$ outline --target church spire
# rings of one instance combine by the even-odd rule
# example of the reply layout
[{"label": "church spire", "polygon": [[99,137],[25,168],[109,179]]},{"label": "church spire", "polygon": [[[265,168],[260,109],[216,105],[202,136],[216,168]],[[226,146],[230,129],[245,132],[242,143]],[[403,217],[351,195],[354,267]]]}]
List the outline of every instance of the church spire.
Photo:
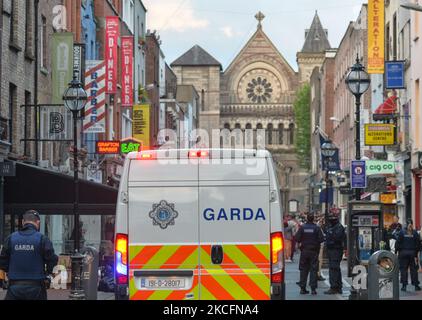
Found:
[{"label": "church spire", "polygon": [[261,29],[262,27],[262,22],[265,18],[265,16],[260,10],[255,16],[255,17],[258,21],[258,29]]},{"label": "church spire", "polygon": [[324,29],[321,22],[317,11],[316,11],[311,27],[305,33],[305,37],[306,37],[304,46],[302,50],[303,53],[320,53],[325,51],[331,48],[328,38],[328,30]]}]

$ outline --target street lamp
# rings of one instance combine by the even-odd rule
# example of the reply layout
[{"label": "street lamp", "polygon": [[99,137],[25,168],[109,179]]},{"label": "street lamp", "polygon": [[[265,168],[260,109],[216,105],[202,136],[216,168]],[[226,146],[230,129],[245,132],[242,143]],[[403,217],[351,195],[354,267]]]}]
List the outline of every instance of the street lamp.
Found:
[{"label": "street lamp", "polygon": [[79,217],[79,183],[78,168],[77,125],[78,115],[85,106],[88,98],[87,93],[84,89],[82,84],[74,76],[63,96],[63,100],[66,107],[72,112],[73,120],[73,137],[74,177],[74,202],[73,206],[74,224],[74,253],[71,258],[72,260],[72,288],[70,296],[70,299],[75,300],[85,299],[81,280],[83,256],[80,253],[80,240]]},{"label": "street lamp", "polygon": [[[361,96],[369,89],[371,81],[369,75],[365,70],[365,68],[360,62],[359,56],[357,56],[356,64],[351,67],[351,70],[347,76],[346,80],[346,84],[351,93],[355,96],[356,104],[355,131],[356,129],[356,160],[361,160],[361,149],[360,126],[360,116]],[[361,190],[356,188],[356,200],[361,200]]]},{"label": "street lamp", "polygon": [[329,175],[330,167],[329,165],[330,161],[335,154],[337,150],[336,146],[331,142],[325,142],[321,147],[321,154],[323,155],[325,162],[326,175],[325,179],[326,183],[326,187],[325,208],[325,221],[327,224],[329,217],[329,192],[331,185],[332,181],[330,179]]}]

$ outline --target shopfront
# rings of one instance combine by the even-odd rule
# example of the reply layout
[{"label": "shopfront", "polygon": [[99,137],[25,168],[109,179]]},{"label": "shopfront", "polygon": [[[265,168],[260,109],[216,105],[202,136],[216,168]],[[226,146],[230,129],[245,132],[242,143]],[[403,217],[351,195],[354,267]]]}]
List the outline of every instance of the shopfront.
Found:
[{"label": "shopfront", "polygon": [[[5,178],[5,236],[21,227],[21,214],[30,209],[37,210],[41,215],[41,232],[51,239],[57,254],[69,254],[73,251],[74,243],[73,189],[73,177],[26,164],[16,163],[16,176]],[[101,256],[113,256],[114,222],[117,195],[117,189],[80,179],[80,202],[79,206],[81,235],[81,246],[95,246],[100,252]]]}]

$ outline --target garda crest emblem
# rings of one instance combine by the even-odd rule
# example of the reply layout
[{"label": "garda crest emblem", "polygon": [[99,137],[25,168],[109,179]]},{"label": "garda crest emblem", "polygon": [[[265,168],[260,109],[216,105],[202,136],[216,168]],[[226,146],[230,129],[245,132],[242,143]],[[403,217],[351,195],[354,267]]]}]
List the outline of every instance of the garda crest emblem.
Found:
[{"label": "garda crest emblem", "polygon": [[175,225],[175,220],[178,216],[179,215],[177,211],[175,209],[175,205],[173,204],[169,204],[166,200],[165,202],[164,200],[157,204],[154,204],[153,207],[152,211],[149,213],[149,217],[153,220],[153,225],[156,226],[160,226],[160,228],[164,230],[165,229],[170,225]]}]

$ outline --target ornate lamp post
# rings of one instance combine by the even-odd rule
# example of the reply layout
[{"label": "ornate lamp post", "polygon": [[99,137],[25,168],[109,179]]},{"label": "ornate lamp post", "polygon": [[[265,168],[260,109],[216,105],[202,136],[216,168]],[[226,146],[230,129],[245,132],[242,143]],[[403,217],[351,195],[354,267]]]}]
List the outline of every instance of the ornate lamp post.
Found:
[{"label": "ornate lamp post", "polygon": [[[356,160],[361,160],[361,150],[360,125],[361,119],[360,115],[361,97],[369,88],[371,83],[369,75],[365,70],[365,68],[360,62],[359,56],[357,56],[356,64],[352,66],[350,71],[346,79],[346,84],[351,93],[355,96],[356,104],[356,115],[355,119],[356,135]],[[356,200],[361,200],[361,189],[356,189]]]},{"label": "ornate lamp post", "polygon": [[74,223],[74,255],[71,257],[72,261],[72,287],[70,297],[73,300],[79,300],[84,299],[84,293],[82,287],[82,278],[81,280],[83,256],[80,253],[80,230],[79,226],[80,222],[79,215],[79,187],[78,164],[78,152],[77,141],[78,137],[77,128],[78,115],[85,106],[88,96],[82,85],[75,76],[70,83],[68,88],[63,95],[63,100],[66,107],[72,112],[73,120],[73,137],[74,177],[74,203],[73,207]]}]

